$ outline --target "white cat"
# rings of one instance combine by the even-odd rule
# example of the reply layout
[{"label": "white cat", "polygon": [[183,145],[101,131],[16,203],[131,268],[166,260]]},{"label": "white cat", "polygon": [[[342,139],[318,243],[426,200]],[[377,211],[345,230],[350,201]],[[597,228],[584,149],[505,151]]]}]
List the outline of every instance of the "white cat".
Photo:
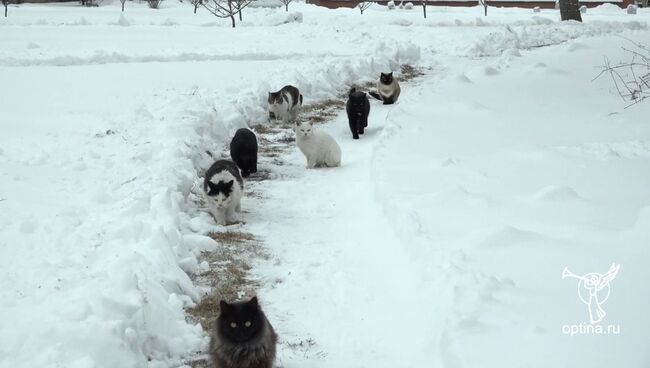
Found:
[{"label": "white cat", "polygon": [[206,198],[207,205],[218,224],[223,225],[236,222],[235,211],[240,211],[240,202],[243,195],[243,181],[238,168],[234,162],[227,160],[218,160],[209,168],[205,175],[203,187]]},{"label": "white cat", "polygon": [[299,148],[305,156],[307,160],[307,167],[312,168],[320,166],[335,167],[340,166],[341,162],[341,149],[332,136],[323,131],[313,129],[313,122],[305,122],[295,125],[296,137],[296,141]]}]

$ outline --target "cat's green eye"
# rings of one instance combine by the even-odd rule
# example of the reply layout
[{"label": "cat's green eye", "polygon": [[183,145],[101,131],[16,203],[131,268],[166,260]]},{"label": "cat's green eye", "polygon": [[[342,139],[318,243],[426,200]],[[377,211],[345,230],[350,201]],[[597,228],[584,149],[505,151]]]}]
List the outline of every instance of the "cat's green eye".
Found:
[{"label": "cat's green eye", "polygon": [[236,328],[237,326],[238,325],[234,322],[231,322],[230,325],[231,328]]},{"label": "cat's green eye", "polygon": [[246,321],[245,323],[245,327],[250,327],[251,326],[251,322],[250,321]]}]

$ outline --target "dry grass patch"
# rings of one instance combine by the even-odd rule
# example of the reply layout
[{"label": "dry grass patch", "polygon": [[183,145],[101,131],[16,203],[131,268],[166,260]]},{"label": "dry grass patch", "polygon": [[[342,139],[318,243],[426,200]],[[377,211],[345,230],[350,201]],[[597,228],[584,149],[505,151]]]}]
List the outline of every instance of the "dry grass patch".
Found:
[{"label": "dry grass patch", "polygon": [[268,134],[276,132],[277,130],[278,129],[273,126],[264,124],[259,124],[251,128],[258,134]]},{"label": "dry grass patch", "polygon": [[195,306],[188,309],[188,314],[196,321],[200,323],[205,331],[210,330],[219,312],[219,300],[235,301],[253,296],[260,283],[249,276],[251,268],[250,260],[261,258],[267,258],[259,241],[250,233],[238,231],[225,231],[207,234],[219,244],[218,249],[212,252],[203,252],[200,260],[208,262],[210,266],[209,270],[194,276],[195,282],[212,288],[210,293],[203,296],[202,300]]},{"label": "dry grass patch", "polygon": [[225,232],[213,232],[208,234],[209,238],[210,237],[219,243],[234,244],[249,241],[254,241],[255,237],[252,234],[244,232],[229,231]]},{"label": "dry grass patch", "polygon": [[400,81],[409,81],[424,75],[424,73],[421,68],[417,68],[410,65],[401,65],[401,74]]},{"label": "dry grass patch", "polygon": [[331,99],[304,106],[302,112],[302,118],[301,120],[318,124],[319,123],[323,123],[330,120],[337,115],[339,111],[343,109],[346,103],[344,99]]}]

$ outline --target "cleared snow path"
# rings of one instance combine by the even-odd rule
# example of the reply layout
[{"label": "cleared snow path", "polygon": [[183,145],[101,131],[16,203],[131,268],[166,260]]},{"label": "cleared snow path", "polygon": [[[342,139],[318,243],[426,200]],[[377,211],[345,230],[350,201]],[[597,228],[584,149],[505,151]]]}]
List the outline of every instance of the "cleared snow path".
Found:
[{"label": "cleared snow path", "polygon": [[[411,366],[425,350],[428,342],[419,340],[405,346],[402,340],[430,316],[430,296],[419,293],[419,277],[409,265],[409,260],[375,197],[373,176],[370,168],[373,146],[383,129],[383,121],[376,117],[386,113],[387,109],[373,104],[373,116],[365,135],[358,141],[353,142],[342,116],[320,128],[330,130],[340,144],[344,155],[342,168],[308,170],[303,168],[303,157],[295,152],[290,160],[301,168],[293,176],[268,183],[269,199],[261,204],[254,218],[264,222],[263,227],[252,226],[253,232],[265,234],[266,245],[278,259],[277,270],[280,283],[263,294],[270,313],[274,316],[284,344],[280,364],[287,366],[320,366],[316,361],[323,359],[333,366],[374,366],[376,362],[391,366]],[[307,339],[313,339],[316,345],[310,347]],[[399,345],[399,354],[394,353]]]}]

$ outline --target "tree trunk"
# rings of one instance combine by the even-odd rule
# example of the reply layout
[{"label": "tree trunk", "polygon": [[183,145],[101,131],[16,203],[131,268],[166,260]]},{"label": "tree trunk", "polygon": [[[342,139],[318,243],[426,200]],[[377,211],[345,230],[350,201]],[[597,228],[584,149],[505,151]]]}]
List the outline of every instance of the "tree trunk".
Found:
[{"label": "tree trunk", "polygon": [[232,23],[232,28],[235,28],[235,18],[233,14],[230,15],[230,16]]},{"label": "tree trunk", "polygon": [[579,8],[579,0],[559,0],[561,19],[562,21],[573,20],[577,21],[582,22],[581,16]]},{"label": "tree trunk", "polygon": [[359,6],[360,12],[362,16],[363,14],[363,7],[361,6]]},{"label": "tree trunk", "polygon": [[238,13],[239,15],[239,20],[241,23],[242,19],[242,9],[239,9]]},{"label": "tree trunk", "polygon": [[8,5],[6,2],[4,5],[5,10],[4,15],[6,17],[7,17],[8,9]]},{"label": "tree trunk", "polygon": [[122,6],[122,10],[120,11],[124,12],[125,1],[122,1],[121,4]]},{"label": "tree trunk", "polygon": [[194,10],[194,14],[198,13],[197,12],[198,6],[199,3],[197,2],[199,1],[195,2]]},{"label": "tree trunk", "polygon": [[424,17],[426,20],[427,16],[426,9],[426,4],[425,0],[423,0],[422,4],[423,8]]},{"label": "tree trunk", "polygon": [[647,8],[649,4],[648,5],[648,0],[643,0],[642,2],[642,6],[645,8]]},{"label": "tree trunk", "polygon": [[488,8],[487,2],[485,2],[484,5],[484,16],[487,16]]},{"label": "tree trunk", "polygon": [[287,13],[288,11],[288,3],[289,2],[285,3],[285,9]]}]

